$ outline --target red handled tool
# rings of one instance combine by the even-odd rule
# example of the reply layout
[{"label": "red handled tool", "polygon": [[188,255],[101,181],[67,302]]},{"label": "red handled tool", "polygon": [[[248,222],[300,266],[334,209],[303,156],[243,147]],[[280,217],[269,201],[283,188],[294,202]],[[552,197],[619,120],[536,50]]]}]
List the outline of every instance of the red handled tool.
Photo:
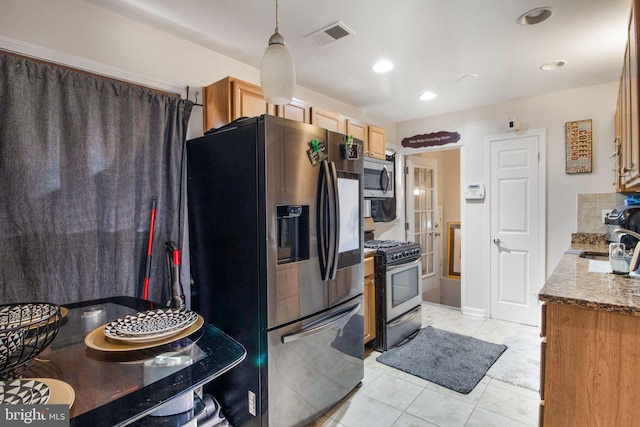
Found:
[{"label": "red handled tool", "polygon": [[167,261],[167,266],[169,274],[169,289],[170,299],[166,305],[175,309],[185,309],[185,297],[182,285],[180,281],[180,251],[173,241],[169,241],[165,243],[165,249]]},{"label": "red handled tool", "polygon": [[151,272],[151,265],[152,255],[153,239],[155,218],[156,212],[157,198],[153,196],[150,217],[149,234],[148,239],[146,259],[145,274],[143,285],[143,293],[142,298],[147,301],[148,298],[149,280]]}]

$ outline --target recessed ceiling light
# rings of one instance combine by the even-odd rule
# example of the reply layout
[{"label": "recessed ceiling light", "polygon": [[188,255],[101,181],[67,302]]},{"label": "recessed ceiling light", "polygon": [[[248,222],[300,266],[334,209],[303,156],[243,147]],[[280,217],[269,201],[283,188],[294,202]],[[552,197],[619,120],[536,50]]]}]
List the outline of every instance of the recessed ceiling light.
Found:
[{"label": "recessed ceiling light", "polygon": [[380,60],[373,66],[373,70],[378,73],[383,73],[388,72],[393,69],[394,65],[390,61],[386,60]]},{"label": "recessed ceiling light", "polygon": [[545,71],[554,70],[562,67],[568,63],[564,60],[558,60],[547,63],[546,63],[540,66],[540,70],[541,69]]},{"label": "recessed ceiling light", "polygon": [[419,96],[419,99],[423,101],[431,100],[437,97],[437,94],[434,93],[429,91],[427,91],[425,92]]},{"label": "recessed ceiling light", "polygon": [[522,25],[533,25],[538,24],[545,21],[551,17],[554,13],[554,9],[547,7],[539,7],[531,10],[520,16],[517,20],[518,23]]}]

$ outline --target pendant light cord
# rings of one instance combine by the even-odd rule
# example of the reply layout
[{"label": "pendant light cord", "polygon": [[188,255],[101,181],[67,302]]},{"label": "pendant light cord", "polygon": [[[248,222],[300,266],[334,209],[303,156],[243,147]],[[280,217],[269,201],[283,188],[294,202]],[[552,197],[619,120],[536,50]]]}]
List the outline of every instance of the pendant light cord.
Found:
[{"label": "pendant light cord", "polygon": [[275,32],[278,33],[279,26],[278,17],[278,0],[276,0],[276,23]]}]

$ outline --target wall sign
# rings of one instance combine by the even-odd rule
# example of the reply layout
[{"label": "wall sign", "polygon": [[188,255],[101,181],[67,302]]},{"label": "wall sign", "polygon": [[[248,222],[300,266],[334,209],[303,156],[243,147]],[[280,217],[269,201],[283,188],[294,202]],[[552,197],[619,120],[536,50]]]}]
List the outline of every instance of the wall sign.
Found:
[{"label": "wall sign", "polygon": [[456,132],[439,131],[441,132],[418,135],[412,136],[414,137],[405,138],[401,141],[402,147],[417,148],[439,146],[451,143],[457,143],[460,139],[460,134]]},{"label": "wall sign", "polygon": [[592,173],[592,119],[587,119],[578,121],[566,122],[565,126],[566,134],[566,174],[583,173]]}]

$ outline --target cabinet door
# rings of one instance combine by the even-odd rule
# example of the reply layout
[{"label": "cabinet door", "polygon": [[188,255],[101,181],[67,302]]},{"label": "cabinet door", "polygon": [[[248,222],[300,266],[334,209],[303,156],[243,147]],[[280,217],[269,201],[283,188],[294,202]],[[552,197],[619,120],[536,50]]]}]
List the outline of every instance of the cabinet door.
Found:
[{"label": "cabinet door", "polygon": [[620,82],[615,114],[615,127],[614,150],[615,155],[616,155],[614,167],[614,182],[617,192],[621,192],[625,191],[625,186],[623,182],[622,168],[624,165],[624,161],[623,156],[624,152],[622,148],[622,78]]},{"label": "cabinet door", "polygon": [[277,116],[280,117],[305,123],[311,123],[310,110],[310,106],[305,102],[294,98],[288,105],[277,106]]},{"label": "cabinet door", "polygon": [[640,406],[637,401],[640,388],[636,375],[640,353],[640,317],[619,313],[548,302],[546,310],[546,343],[544,347],[544,424],[550,426],[636,426],[640,417]]},{"label": "cabinet door", "polygon": [[627,52],[628,57],[624,65],[628,68],[628,72],[629,112],[630,127],[629,132],[629,153],[631,170],[628,178],[629,186],[635,187],[640,185],[640,145],[638,119],[639,121],[638,108],[638,59],[636,47],[636,22],[634,14],[632,13],[629,26],[629,40]]},{"label": "cabinet door", "polygon": [[376,337],[375,320],[375,287],[373,277],[375,276],[369,276],[365,277],[364,290],[364,344],[372,340]]},{"label": "cabinet door", "polygon": [[369,157],[381,159],[385,160],[386,156],[385,153],[386,147],[386,143],[385,130],[374,126],[369,126]]},{"label": "cabinet door", "polygon": [[312,107],[311,110],[311,123],[315,125],[325,129],[330,130],[337,132],[344,133],[345,125],[345,118],[340,114]]},{"label": "cabinet door", "polygon": [[267,103],[264,99],[260,87],[239,80],[235,80],[232,82],[233,102],[233,110],[232,121],[240,117],[253,117],[265,114],[269,114],[273,115],[275,110],[274,106]]},{"label": "cabinet door", "polygon": [[353,135],[353,137],[361,140],[364,144],[363,154],[367,157],[368,145],[368,124],[364,123],[351,119],[346,119],[346,135]]},{"label": "cabinet door", "polygon": [[364,276],[365,274],[364,283],[364,342],[367,343],[376,337],[375,318],[375,296],[374,273],[374,257],[368,257],[364,259]]}]

